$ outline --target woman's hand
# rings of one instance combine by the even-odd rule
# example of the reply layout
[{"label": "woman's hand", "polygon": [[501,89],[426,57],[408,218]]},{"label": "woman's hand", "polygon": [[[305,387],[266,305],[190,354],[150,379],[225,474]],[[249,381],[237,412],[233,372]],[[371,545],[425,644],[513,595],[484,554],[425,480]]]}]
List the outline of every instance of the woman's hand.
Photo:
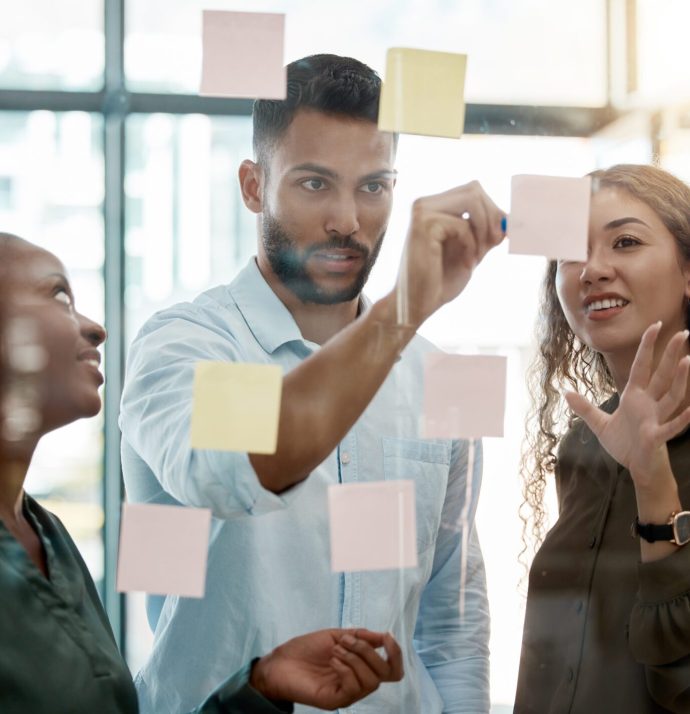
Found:
[{"label": "woman's hand", "polygon": [[[582,396],[571,392],[565,395],[572,410],[583,419],[610,455],[629,470],[635,489],[640,523],[665,524],[672,513],[682,510],[678,494],[677,482],[671,469],[666,442],[690,424],[690,407],[681,408],[686,397],[690,358],[686,353],[688,331],[682,331],[674,335],[666,346],[657,366],[654,368],[654,348],[661,326],[660,322],[649,327],[643,335],[626,385],[621,395],[618,409],[610,415],[599,409]],[[641,540],[641,556],[643,561],[657,560],[671,554],[677,546],[667,542],[648,543]]]},{"label": "woman's hand", "polygon": [[690,406],[677,413],[686,395],[690,358],[686,353],[688,331],[676,333],[667,344],[656,368],[653,363],[654,348],[661,326],[659,322],[649,327],[643,335],[618,407],[611,416],[593,405],[581,395],[568,391],[565,396],[571,409],[584,420],[610,455],[629,470],[637,487],[646,488],[653,487],[653,478],[668,466],[666,442],[690,424]]}]

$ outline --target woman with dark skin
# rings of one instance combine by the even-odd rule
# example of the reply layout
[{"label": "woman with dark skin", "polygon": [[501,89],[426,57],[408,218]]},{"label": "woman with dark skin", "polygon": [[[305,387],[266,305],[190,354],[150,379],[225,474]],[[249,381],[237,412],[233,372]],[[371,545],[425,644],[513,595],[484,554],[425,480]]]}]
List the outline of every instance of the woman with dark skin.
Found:
[{"label": "woman with dark skin", "polygon": [[[634,713],[690,712],[690,548],[683,533],[690,521],[690,446],[690,413],[688,328],[690,311],[690,189],[670,174],[649,166],[624,165],[594,172],[587,259],[583,262],[553,261],[547,269],[540,320],[539,353],[532,372],[533,422],[523,467],[527,505],[532,506],[531,532],[540,539],[544,522],[543,492],[547,473],[555,470],[559,518],[546,536],[532,564],[515,709],[520,714],[621,712]],[[571,412],[569,423],[562,428],[568,406]]]},{"label": "woman with dark skin", "polygon": [[[99,388],[103,382],[98,348],[106,338],[104,328],[77,312],[64,267],[55,256],[15,236],[0,233],[0,487],[0,636],[0,712],[110,712],[134,714],[139,710],[130,672],[119,654],[94,584],[71,538],[58,519],[24,492],[24,482],[36,445],[43,435],[79,418],[93,416],[100,410]],[[201,712],[279,713],[292,710],[292,701],[328,710],[347,706],[373,692],[383,682],[398,681],[403,677],[401,651],[391,635],[363,630],[329,629],[294,638],[232,676],[197,709]],[[388,658],[384,659],[375,650],[383,646]]]}]

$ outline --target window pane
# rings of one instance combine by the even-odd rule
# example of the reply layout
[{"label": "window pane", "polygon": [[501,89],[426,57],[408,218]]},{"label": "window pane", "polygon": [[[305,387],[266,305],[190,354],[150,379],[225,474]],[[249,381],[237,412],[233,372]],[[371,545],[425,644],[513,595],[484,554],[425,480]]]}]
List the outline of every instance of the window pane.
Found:
[{"label": "window pane", "polygon": [[191,299],[209,285],[225,282],[241,268],[254,251],[255,219],[242,205],[237,178],[237,169],[242,159],[251,157],[251,120],[246,117],[211,118],[200,115],[173,116],[164,114],[131,116],[127,125],[127,161],[125,177],[127,281],[125,300],[127,312],[127,331],[130,340],[143,322],[155,311],[178,301]]},{"label": "window pane", "polygon": [[[347,3],[317,3],[312,0],[246,0],[232,4],[234,10],[286,12],[286,61],[321,51],[352,55],[383,73],[387,46],[408,46],[469,53],[466,99],[476,102],[558,104],[569,105],[603,105],[606,100],[605,23],[605,0],[532,0],[518,3],[511,0],[470,0],[461,3],[454,0],[352,0]],[[127,0],[128,17],[125,56],[126,70],[130,87],[143,90],[198,92],[201,67],[201,9],[226,6],[211,0],[181,0],[172,13],[166,0]]]},{"label": "window pane", "polygon": [[104,58],[103,13],[103,0],[31,0],[27,2],[0,2],[0,87],[28,89],[97,89],[102,86]]},{"label": "window pane", "polygon": [[690,5],[684,0],[638,0],[638,16],[637,20],[638,36],[638,98],[653,104],[676,104],[690,100],[690,75],[688,71],[687,52],[687,29],[690,22]]},{"label": "window pane", "polygon": [[[53,252],[66,265],[80,311],[102,323],[104,314],[103,265],[104,239],[102,215],[103,166],[100,117],[78,112],[56,113],[38,111],[29,113],[0,112],[0,225],[3,231],[15,233]],[[46,436],[39,444],[26,483],[27,491],[60,517],[75,540],[95,580],[100,581],[103,575],[102,510],[102,421],[100,417],[80,420]]]}]

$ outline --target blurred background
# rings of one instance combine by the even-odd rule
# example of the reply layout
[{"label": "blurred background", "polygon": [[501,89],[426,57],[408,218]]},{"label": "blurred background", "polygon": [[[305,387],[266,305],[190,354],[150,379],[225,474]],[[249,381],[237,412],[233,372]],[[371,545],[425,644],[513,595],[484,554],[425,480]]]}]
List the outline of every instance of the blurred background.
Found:
[{"label": "blurred background", "polygon": [[[386,48],[404,46],[468,53],[466,134],[460,141],[401,136],[394,213],[381,256],[366,290],[374,300],[393,286],[412,199],[475,179],[508,212],[510,177],[517,172],[576,176],[619,162],[653,162],[690,181],[690,80],[685,49],[690,7],[686,0],[355,0],[343,4],[308,0],[29,0],[0,4],[0,230],[18,233],[58,254],[68,268],[81,311],[106,324],[110,337],[105,350],[106,388],[103,414],[53,433],[40,444],[27,489],[61,517],[76,540],[99,586],[118,639],[134,672],[143,663],[151,643],[141,595],[119,595],[114,589],[121,492],[117,415],[125,352],[137,329],[152,312],[220,282],[229,282],[255,251],[255,219],[241,204],[236,177],[239,161],[251,155],[250,101],[199,97],[202,9],[286,12],[286,62],[319,51],[355,56],[383,73]],[[515,687],[524,605],[521,587],[518,459],[527,402],[523,376],[530,358],[543,258],[508,256],[505,246],[489,254],[463,295],[428,321],[421,332],[448,351],[509,355],[506,438],[485,440],[485,470],[477,523],[487,566],[492,615],[492,698],[496,712],[510,711]]]}]

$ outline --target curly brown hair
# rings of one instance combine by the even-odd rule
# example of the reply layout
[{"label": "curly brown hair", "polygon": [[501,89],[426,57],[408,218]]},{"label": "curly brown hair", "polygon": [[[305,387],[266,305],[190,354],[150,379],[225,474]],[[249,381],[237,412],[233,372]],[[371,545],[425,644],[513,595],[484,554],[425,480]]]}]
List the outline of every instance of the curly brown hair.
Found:
[{"label": "curly brown hair", "polygon": [[[520,466],[523,489],[523,502],[520,508],[520,516],[523,522],[521,560],[526,566],[529,556],[543,541],[546,516],[543,499],[548,474],[555,470],[557,445],[575,419],[562,396],[564,389],[576,391],[598,404],[613,395],[615,387],[611,373],[603,357],[578,339],[569,327],[557,296],[555,287],[556,261],[549,261],[544,279],[536,332],[538,346],[535,358],[528,371],[527,381],[532,404],[528,413]],[[690,188],[683,182],[664,170],[648,165],[621,164],[591,173],[593,193],[606,187],[624,191],[653,209],[676,240],[681,260],[690,261]],[[685,319],[690,329],[690,309]]]}]

